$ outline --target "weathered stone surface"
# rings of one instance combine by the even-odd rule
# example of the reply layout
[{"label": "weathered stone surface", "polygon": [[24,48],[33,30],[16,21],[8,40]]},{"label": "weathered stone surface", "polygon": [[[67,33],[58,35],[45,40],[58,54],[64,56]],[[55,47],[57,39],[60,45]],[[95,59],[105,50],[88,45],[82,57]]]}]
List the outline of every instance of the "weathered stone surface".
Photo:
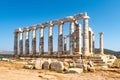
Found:
[{"label": "weathered stone surface", "polygon": [[76,64],[74,60],[70,59],[65,59],[64,62],[67,62],[69,65],[69,67],[76,67]]},{"label": "weathered stone surface", "polygon": [[23,66],[25,67],[23,68],[28,69],[34,69],[34,65],[27,64]]},{"label": "weathered stone surface", "polygon": [[103,43],[103,34],[104,33],[100,32],[100,54],[103,55],[104,54]]},{"label": "weathered stone surface", "polygon": [[93,61],[84,61],[83,64],[83,68],[84,72],[91,71],[89,72],[94,72],[95,70],[94,66],[92,62]]},{"label": "weathered stone surface", "polygon": [[66,70],[66,73],[82,73],[83,71],[83,69],[81,68],[69,68],[67,72]]},{"label": "weathered stone surface", "polygon": [[83,66],[83,65],[82,61],[78,61],[80,62],[76,62],[76,68],[82,68]]},{"label": "weathered stone surface", "polygon": [[70,65],[66,62],[63,62],[64,68],[64,70],[68,70],[69,66]]},{"label": "weathered stone surface", "polygon": [[35,61],[35,69],[42,69],[42,65],[44,61],[45,60],[41,60],[39,59]]},{"label": "weathered stone surface", "polygon": [[47,60],[43,62],[45,63],[42,64],[42,68],[45,69],[49,69],[50,68],[51,60]]},{"label": "weathered stone surface", "polygon": [[64,69],[64,67],[63,62],[59,61],[53,61],[55,62],[51,62],[50,69],[52,70],[59,71],[63,71]]},{"label": "weathered stone surface", "polygon": [[35,65],[35,60],[31,60],[27,63],[31,65]]}]

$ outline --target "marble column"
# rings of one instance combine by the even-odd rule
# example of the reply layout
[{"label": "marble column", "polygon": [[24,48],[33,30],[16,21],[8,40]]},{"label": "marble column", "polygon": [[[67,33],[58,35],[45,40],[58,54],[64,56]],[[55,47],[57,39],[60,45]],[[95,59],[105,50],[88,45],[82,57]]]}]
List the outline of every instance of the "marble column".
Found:
[{"label": "marble column", "polygon": [[88,22],[89,16],[88,18],[87,14],[85,14],[83,22],[84,22],[83,26],[84,24],[83,31],[83,55],[85,56],[89,56],[89,40],[88,27]]},{"label": "marble column", "polygon": [[93,34],[91,28],[89,26],[89,53],[92,54],[93,52],[93,47],[92,44],[93,46],[92,34]]},{"label": "marble column", "polygon": [[67,48],[67,37],[65,35],[64,40],[64,54],[66,54]]},{"label": "marble column", "polygon": [[48,52],[49,56],[51,54],[53,54],[53,26],[52,23],[49,27],[49,31],[48,36],[49,34],[48,43]]},{"label": "marble column", "polygon": [[26,34],[25,47],[25,54],[28,55],[29,55],[29,29],[26,30]]},{"label": "marble column", "polygon": [[70,25],[70,55],[73,55],[74,53],[74,40],[73,42],[74,36],[74,22],[71,22]]},{"label": "marble column", "polygon": [[40,55],[43,55],[44,53],[44,27],[41,27],[40,30],[40,41],[39,45],[40,43],[39,47]]},{"label": "marble column", "polygon": [[19,55],[23,55],[23,31],[20,31],[19,33],[20,37],[19,40],[20,38],[19,43]]},{"label": "marble column", "polygon": [[36,55],[36,28],[33,28],[32,31],[32,54],[33,56]]},{"label": "marble column", "polygon": [[60,23],[58,29],[59,27],[58,32],[58,55],[62,55],[63,53],[63,22]]},{"label": "marble column", "polygon": [[18,32],[14,32],[14,55],[18,55]]},{"label": "marble column", "polygon": [[91,54],[93,54],[93,31],[91,31],[91,45],[90,50],[91,48],[90,52],[91,50]]},{"label": "marble column", "polygon": [[81,25],[77,23],[75,24],[76,26],[76,50],[77,54],[81,54]]},{"label": "marble column", "polygon": [[103,34],[104,33],[100,32],[100,54],[103,55],[104,54],[103,43]]}]

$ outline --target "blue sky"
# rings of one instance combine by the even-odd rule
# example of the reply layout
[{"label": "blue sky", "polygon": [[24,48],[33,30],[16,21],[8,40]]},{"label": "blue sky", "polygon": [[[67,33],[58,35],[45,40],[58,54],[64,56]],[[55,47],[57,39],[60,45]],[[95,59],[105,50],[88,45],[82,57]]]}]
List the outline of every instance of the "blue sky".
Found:
[{"label": "blue sky", "polygon": [[[119,37],[120,31],[120,0],[1,0],[0,3],[0,50],[13,50],[14,39],[14,35],[13,33],[15,29],[21,27],[21,28],[36,24],[38,24],[44,22],[61,18],[72,15],[84,12],[87,12],[90,17],[89,24],[89,25],[93,30],[95,33],[95,47],[99,48],[99,32],[103,32],[104,34],[104,48],[110,49],[118,51],[120,50],[120,35]],[[47,34],[47,30],[45,30],[46,32]],[[57,43],[58,42],[54,43],[57,44]],[[56,46],[55,48],[57,49]]]}]

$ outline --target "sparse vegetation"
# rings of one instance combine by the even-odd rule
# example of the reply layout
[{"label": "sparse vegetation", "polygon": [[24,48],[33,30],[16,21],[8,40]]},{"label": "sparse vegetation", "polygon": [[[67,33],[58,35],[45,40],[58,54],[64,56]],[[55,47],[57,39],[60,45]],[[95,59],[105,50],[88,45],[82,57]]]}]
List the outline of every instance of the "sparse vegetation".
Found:
[{"label": "sparse vegetation", "polygon": [[120,59],[116,59],[112,66],[110,67],[115,68],[119,68],[120,70]]},{"label": "sparse vegetation", "polygon": [[[118,51],[119,52],[107,49],[104,49],[104,53],[107,54],[114,55],[118,58],[120,58],[120,52]],[[96,48],[94,51],[95,51],[95,54],[99,54],[99,49]]]}]

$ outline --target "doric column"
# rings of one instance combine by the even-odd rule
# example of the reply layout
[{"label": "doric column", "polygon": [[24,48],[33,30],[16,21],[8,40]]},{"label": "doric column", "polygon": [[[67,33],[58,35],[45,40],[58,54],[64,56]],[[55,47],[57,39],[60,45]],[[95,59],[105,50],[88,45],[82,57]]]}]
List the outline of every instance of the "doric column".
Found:
[{"label": "doric column", "polygon": [[39,45],[40,43],[39,47],[40,55],[43,55],[44,53],[44,27],[41,27],[40,30],[40,41]]},{"label": "doric column", "polygon": [[73,55],[74,53],[74,22],[71,22],[70,25],[70,55]]},{"label": "doric column", "polygon": [[49,32],[48,35],[49,33],[48,44],[48,54],[53,54],[53,24],[50,24],[49,28]]},{"label": "doric column", "polygon": [[83,22],[84,22],[83,26],[84,24],[83,31],[83,55],[85,56],[89,56],[89,40],[88,27],[88,22],[89,16],[86,15],[88,14],[85,14]]},{"label": "doric column", "polygon": [[17,55],[18,53],[18,32],[14,32],[14,55]]},{"label": "doric column", "polygon": [[32,31],[32,55],[36,55],[36,28],[33,28]]},{"label": "doric column", "polygon": [[91,28],[89,26],[89,53],[92,54],[93,52],[93,44],[92,35],[93,33]]},{"label": "doric column", "polygon": [[58,55],[62,55],[63,53],[63,22],[60,23],[58,29],[59,27],[58,32]]},{"label": "doric column", "polygon": [[67,49],[66,45],[67,47],[67,37],[65,35],[64,40],[64,54],[66,54]]},{"label": "doric column", "polygon": [[20,37],[19,44],[19,55],[23,55],[23,31],[20,31],[19,33]]},{"label": "doric column", "polygon": [[81,25],[76,22],[75,24],[76,28],[76,50],[77,54],[81,54]]},{"label": "doric column", "polygon": [[25,54],[28,55],[29,53],[29,29],[25,29],[27,30],[24,32],[26,32],[26,36],[25,45]]},{"label": "doric column", "polygon": [[100,32],[100,54],[103,55],[104,54],[103,43],[103,34],[104,33]]}]

